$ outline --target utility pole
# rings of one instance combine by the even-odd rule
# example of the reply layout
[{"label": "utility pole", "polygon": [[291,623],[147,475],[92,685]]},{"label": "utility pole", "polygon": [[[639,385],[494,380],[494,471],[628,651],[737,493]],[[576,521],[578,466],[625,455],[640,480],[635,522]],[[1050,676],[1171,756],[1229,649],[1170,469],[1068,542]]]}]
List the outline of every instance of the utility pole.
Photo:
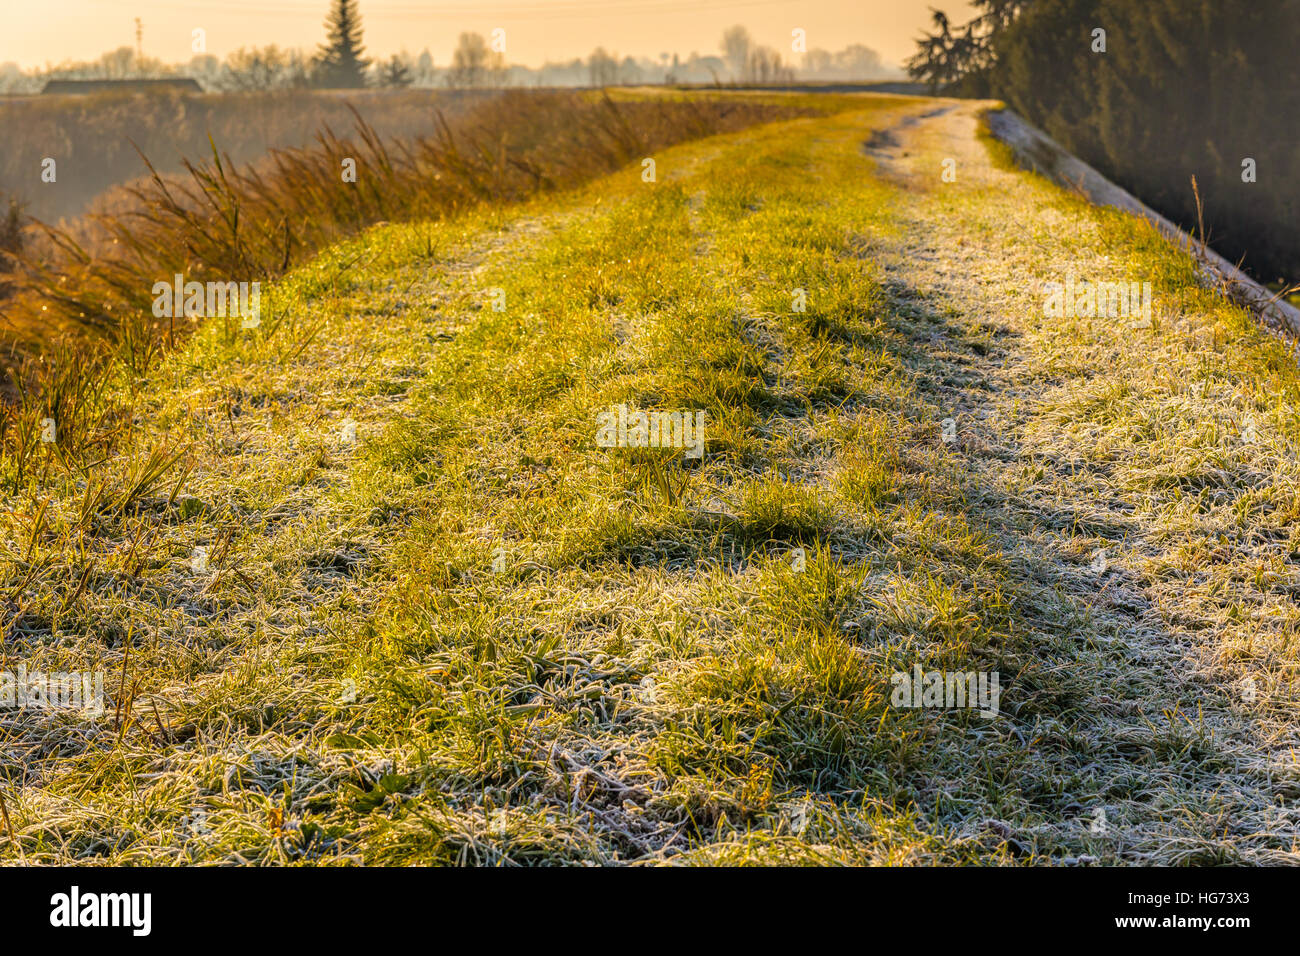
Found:
[{"label": "utility pole", "polygon": [[142,35],[143,31],[141,18],[137,17],[134,20],[136,28],[136,70],[139,72],[143,58],[142,45]]}]

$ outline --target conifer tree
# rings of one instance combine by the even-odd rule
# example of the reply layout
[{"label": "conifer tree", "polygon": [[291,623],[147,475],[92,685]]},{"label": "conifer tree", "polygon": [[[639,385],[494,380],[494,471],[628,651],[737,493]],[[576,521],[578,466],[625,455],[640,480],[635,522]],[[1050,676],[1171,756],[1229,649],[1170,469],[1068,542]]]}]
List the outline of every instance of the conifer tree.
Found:
[{"label": "conifer tree", "polygon": [[327,88],[359,88],[365,86],[366,74],[370,61],[364,57],[364,49],[362,45],[362,26],[356,0],[332,0],[331,10],[326,22],[328,43],[321,47],[317,64],[317,85]]},{"label": "conifer tree", "polygon": [[[1265,280],[1300,281],[1300,156],[1292,134],[1300,108],[1300,0],[998,0],[972,0],[978,15],[964,26],[954,26],[942,12],[935,12],[933,33],[921,40],[909,66],[913,76],[949,93],[1000,98],[1090,164],[1186,229],[1197,229],[1203,218],[1211,246]],[[1195,176],[1200,205],[1190,184]]]}]

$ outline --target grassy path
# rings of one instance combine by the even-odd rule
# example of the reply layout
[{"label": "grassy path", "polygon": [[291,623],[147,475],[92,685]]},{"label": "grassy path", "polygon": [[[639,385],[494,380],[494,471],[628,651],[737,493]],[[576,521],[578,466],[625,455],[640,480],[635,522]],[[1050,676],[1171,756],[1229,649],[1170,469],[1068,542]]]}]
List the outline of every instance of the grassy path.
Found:
[{"label": "grassy path", "polygon": [[[957,424],[956,447],[969,471],[970,509],[1015,566],[1033,616],[1046,622],[1043,650],[1071,675],[1078,697],[1038,734],[1042,775],[1075,777],[1099,798],[1090,805],[1094,856],[1147,862],[1294,861],[1296,774],[1294,713],[1295,537],[1288,525],[1295,508],[1295,374],[1282,349],[1242,325],[1239,316],[1189,285],[1181,258],[1165,254],[1140,226],[1061,198],[1054,189],[990,161],[972,108],[954,107],[900,133],[897,145],[875,150],[883,175],[914,187],[900,192],[903,238],[884,253],[898,308],[922,308],[937,321],[932,351],[967,373],[937,386]],[[1062,281],[1070,271],[1082,279],[1151,281],[1157,291],[1152,329],[1133,328],[1127,319],[1043,319],[1041,281]],[[1069,823],[1046,818],[1035,833],[1069,841]],[[946,158],[956,159],[956,182],[933,184]]]},{"label": "grassy path", "polygon": [[[169,862],[1131,862],[1294,861],[1296,608],[1296,372],[1281,348],[1193,282],[1190,264],[1140,226],[1009,169],[978,137],[974,105],[871,97],[857,110],[679,146],[656,157],[657,182],[632,169],[574,194],[449,225],[383,226],[295,273],[267,298],[272,321],[252,333],[209,328],[150,383],[137,454],[84,475],[54,471],[6,503],[7,667],[105,670],[113,701],[108,716],[0,710],[3,791],[17,840],[0,837],[0,855],[32,861]],[[1077,276],[1152,281],[1157,321],[1141,331],[1102,320],[1044,320],[1040,281]],[[706,454],[596,446],[596,415],[614,406],[706,412]],[[1000,715],[891,704],[892,676],[914,669],[1000,673]],[[177,489],[180,465],[141,485],[142,463],[181,448],[194,469]]]}]

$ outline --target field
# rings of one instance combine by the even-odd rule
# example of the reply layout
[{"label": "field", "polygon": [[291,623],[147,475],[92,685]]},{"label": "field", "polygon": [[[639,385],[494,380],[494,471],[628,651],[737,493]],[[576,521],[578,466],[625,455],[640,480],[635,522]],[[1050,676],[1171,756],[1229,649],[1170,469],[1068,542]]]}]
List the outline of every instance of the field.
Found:
[{"label": "field", "polygon": [[[0,671],[102,672],[109,700],[104,713],[0,709],[0,861],[32,863],[485,864],[1142,864],[1295,863],[1300,477],[1300,380],[1289,348],[1197,281],[1191,259],[1132,218],[1095,207],[1014,167],[980,129],[980,102],[856,94],[813,108],[796,97],[732,95],[790,110],[765,122],[653,146],[654,181],[634,153],[551,188],[325,238],[265,289],[260,327],[208,321],[141,368],[108,358],[98,377],[59,376],[72,445],[28,442],[0,460]],[[1152,282],[1155,320],[1145,329],[1104,319],[1044,319],[1041,283],[1072,273]],[[705,453],[598,445],[597,416],[615,407],[705,413]],[[998,673],[997,711],[899,705],[896,675],[922,671]]]}]

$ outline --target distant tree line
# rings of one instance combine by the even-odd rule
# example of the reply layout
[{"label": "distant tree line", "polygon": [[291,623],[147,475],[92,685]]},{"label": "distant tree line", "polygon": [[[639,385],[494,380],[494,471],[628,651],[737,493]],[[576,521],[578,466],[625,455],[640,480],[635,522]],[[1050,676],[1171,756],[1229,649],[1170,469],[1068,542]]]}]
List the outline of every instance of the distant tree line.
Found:
[{"label": "distant tree line", "polygon": [[37,73],[25,73],[13,64],[0,64],[0,92],[36,92],[50,79],[122,79],[134,77],[190,76],[211,92],[320,88],[403,87],[498,88],[507,87],[663,84],[779,84],[802,80],[861,81],[894,78],[900,75],[869,48],[857,43],[835,53],[815,48],[787,57],[773,48],[756,43],[744,26],[731,27],[722,38],[720,56],[694,53],[685,58],[664,52],[658,58],[622,56],[600,46],[587,57],[532,68],[509,64],[482,34],[461,32],[449,64],[436,66],[428,49],[414,56],[404,51],[377,62],[366,57],[357,0],[331,0],[325,42],[314,55],[273,45],[235,50],[223,60],[208,54],[195,55],[187,64],[173,65],[139,55],[131,47],[121,47],[90,63],[68,63]]},{"label": "distant tree line", "polygon": [[941,11],[934,14],[934,29],[908,64],[911,74],[939,89],[960,94],[1001,98],[1076,154],[1188,229],[1199,220],[1190,179],[1196,177],[1210,242],[1230,259],[1240,259],[1263,280],[1300,280],[1300,67],[1300,0],[1007,0],[975,0],[976,18],[955,27]]}]

